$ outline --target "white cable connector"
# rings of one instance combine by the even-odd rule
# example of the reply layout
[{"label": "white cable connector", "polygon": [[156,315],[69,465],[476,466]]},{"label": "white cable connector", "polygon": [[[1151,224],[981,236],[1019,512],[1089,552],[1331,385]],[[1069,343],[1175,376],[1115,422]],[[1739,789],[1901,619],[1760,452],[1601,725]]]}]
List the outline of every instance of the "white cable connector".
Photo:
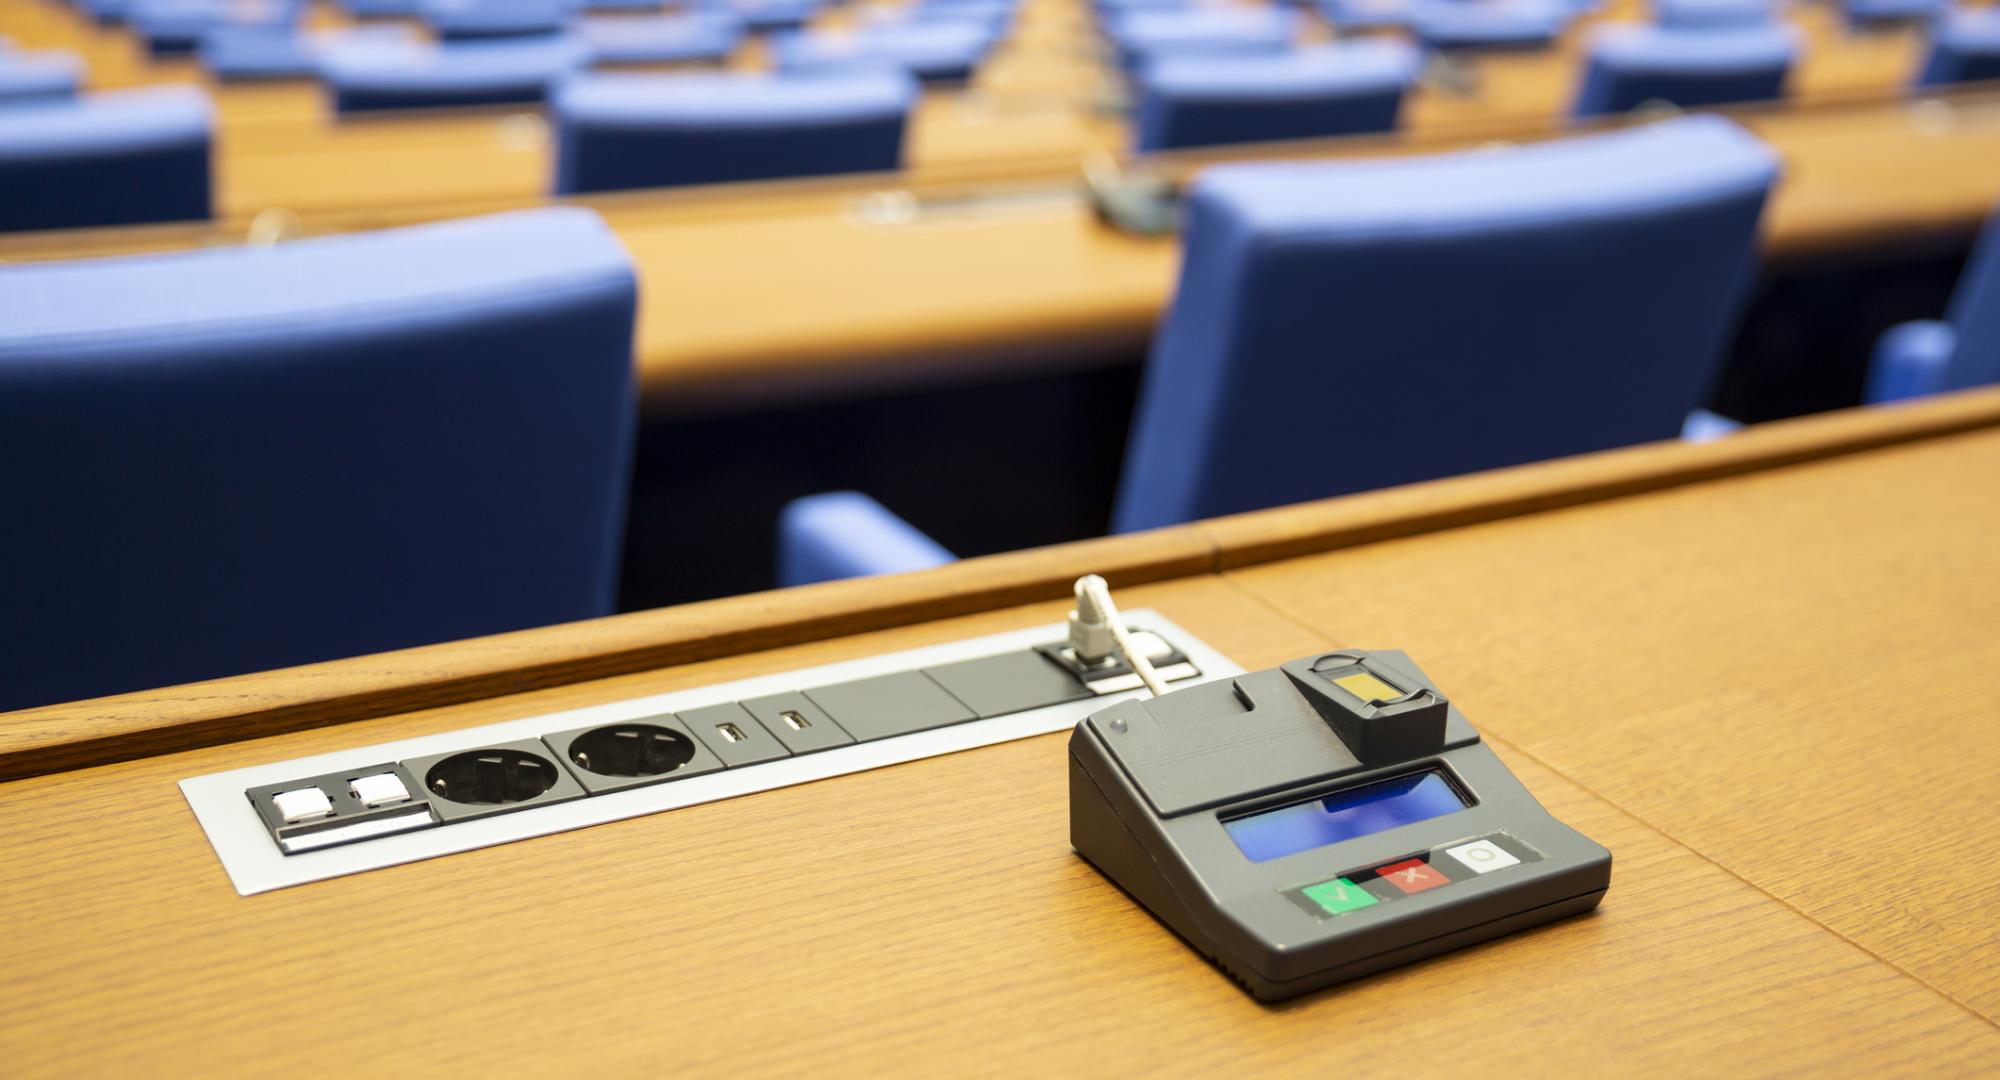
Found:
[{"label": "white cable connector", "polygon": [[1079,659],[1087,663],[1098,662],[1115,652],[1135,673],[1153,696],[1163,696],[1167,690],[1148,658],[1134,643],[1110,595],[1107,583],[1102,577],[1092,574],[1078,579],[1075,584],[1076,608],[1069,615],[1070,642]]}]

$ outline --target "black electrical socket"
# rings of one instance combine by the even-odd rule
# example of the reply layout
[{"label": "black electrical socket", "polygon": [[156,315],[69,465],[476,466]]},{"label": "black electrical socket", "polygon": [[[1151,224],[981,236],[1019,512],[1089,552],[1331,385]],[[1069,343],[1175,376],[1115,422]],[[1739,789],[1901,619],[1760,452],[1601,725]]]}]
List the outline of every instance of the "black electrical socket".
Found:
[{"label": "black electrical socket", "polygon": [[590,795],[666,781],[723,769],[724,763],[673,714],[661,714],[639,720],[574,729],[545,736],[543,741],[566,765]]},{"label": "black electrical socket", "polygon": [[582,798],[587,793],[567,769],[550,755],[549,748],[537,740],[527,740],[406,760],[401,764],[420,781],[440,821],[450,823]]}]

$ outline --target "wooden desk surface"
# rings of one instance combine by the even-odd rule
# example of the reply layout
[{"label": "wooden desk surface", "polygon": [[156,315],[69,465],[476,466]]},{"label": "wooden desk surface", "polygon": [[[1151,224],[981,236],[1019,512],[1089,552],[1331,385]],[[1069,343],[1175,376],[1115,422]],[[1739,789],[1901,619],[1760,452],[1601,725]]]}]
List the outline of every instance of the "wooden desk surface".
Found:
[{"label": "wooden desk surface", "polygon": [[[443,680],[472,658],[521,666],[651,636],[658,647],[761,623],[774,636],[833,620],[881,627],[618,675],[384,716],[358,705],[341,723],[1,783],[0,967],[13,990],[0,1029],[10,1076],[125,1073],[171,1061],[174,1072],[266,1075],[297,1069],[656,1073],[665,1068],[726,1072],[1317,1073],[1391,1061],[1403,1072],[1863,1074],[1989,1075],[2000,1068],[2000,944],[1989,908],[2000,866],[1978,855],[2000,824],[1994,784],[2000,559],[1991,478],[2000,466],[2000,390],[1907,407],[1770,426],[1709,447],[1648,447],[877,581],[848,583],[524,634],[0,717],[0,735],[68,717],[61,741],[86,741],[107,718],[181,706],[262,715],[362,672]],[[1067,850],[1062,736],[1056,735],[261,895],[234,895],[173,785],[186,775],[1051,621],[1061,602],[977,606],[1034,578],[1043,597],[1098,566],[1119,567],[1125,604],[1153,606],[1252,669],[1339,644],[1409,648],[1552,811],[1614,850],[1614,886],[1598,912],[1275,1007],[1256,1006]],[[1205,567],[1169,554],[1191,542],[1208,545]]]}]

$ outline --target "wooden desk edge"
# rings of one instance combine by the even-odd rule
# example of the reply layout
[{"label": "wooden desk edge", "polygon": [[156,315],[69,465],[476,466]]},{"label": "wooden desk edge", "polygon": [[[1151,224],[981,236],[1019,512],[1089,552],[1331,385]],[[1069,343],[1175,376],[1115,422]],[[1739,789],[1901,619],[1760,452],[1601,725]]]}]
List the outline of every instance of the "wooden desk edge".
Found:
[{"label": "wooden desk edge", "polygon": [[1155,582],[1612,499],[2000,425],[2000,387],[1962,392],[1891,408],[1862,409],[1759,426],[1709,444],[1657,443],[1228,517],[1195,524],[968,560],[918,573],[782,590],[0,714],[0,781],[69,770],[895,627],[1066,596],[1079,573],[1102,572],[1116,587]]}]

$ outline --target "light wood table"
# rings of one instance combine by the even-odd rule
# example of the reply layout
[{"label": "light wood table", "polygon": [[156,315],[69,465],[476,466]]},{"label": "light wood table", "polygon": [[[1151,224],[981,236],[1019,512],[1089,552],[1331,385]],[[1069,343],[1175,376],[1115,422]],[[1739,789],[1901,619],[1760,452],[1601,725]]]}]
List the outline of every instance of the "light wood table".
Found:
[{"label": "light wood table", "polygon": [[[1310,1075],[1369,1067],[1413,1074],[1991,1075],[2000,1068],[2000,942],[1991,910],[2000,863],[1983,855],[2000,825],[1993,702],[2000,698],[2000,502],[2000,390],[1767,426],[1711,445],[1637,448],[868,581],[846,582],[0,716],[0,829],[0,965],[12,990],[0,1026],[9,1076],[426,1072],[591,1075],[948,1073]],[[1615,852],[1613,887],[1598,912],[1273,1007],[1254,1004],[1068,850],[1063,736],[1053,735],[256,896],[234,894],[173,784],[188,775],[1050,622],[1071,576],[1106,570],[1128,606],[1152,606],[1251,669],[1341,645],[1410,649],[1550,810]]]}]

